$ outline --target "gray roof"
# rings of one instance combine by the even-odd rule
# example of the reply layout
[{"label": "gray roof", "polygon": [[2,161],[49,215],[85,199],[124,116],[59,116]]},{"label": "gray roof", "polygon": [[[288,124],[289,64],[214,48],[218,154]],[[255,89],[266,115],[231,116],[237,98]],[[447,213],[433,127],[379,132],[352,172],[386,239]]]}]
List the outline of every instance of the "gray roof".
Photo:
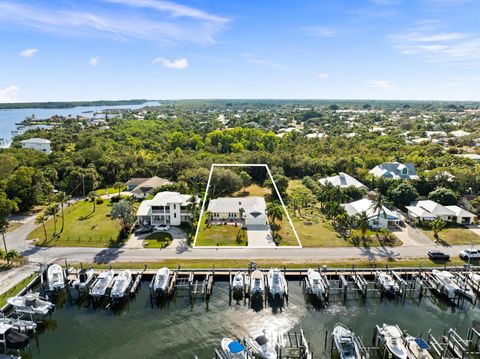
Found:
[{"label": "gray roof", "polygon": [[166,179],[160,178],[156,176],[153,177],[141,183],[130,192],[139,194],[144,192],[148,192],[153,189],[160,187],[164,185],[170,184],[173,183]]},{"label": "gray roof", "polygon": [[358,188],[367,188],[365,185],[353,177],[345,173],[341,172],[339,172],[339,174],[335,176],[323,178],[318,181],[323,185],[327,184],[325,183],[330,183],[335,186],[338,186],[342,188],[352,186]]},{"label": "gray roof", "polygon": [[[389,163],[383,163],[373,168],[368,172],[377,177],[382,177],[396,179],[418,179],[415,167],[410,163],[403,164],[396,162]],[[407,174],[404,173],[404,169],[407,169]]]}]

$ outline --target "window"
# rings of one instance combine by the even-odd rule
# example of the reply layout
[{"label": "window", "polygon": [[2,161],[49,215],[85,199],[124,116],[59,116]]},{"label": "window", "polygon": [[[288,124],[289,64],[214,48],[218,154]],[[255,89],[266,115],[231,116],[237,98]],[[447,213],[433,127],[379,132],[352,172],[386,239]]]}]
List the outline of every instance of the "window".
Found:
[{"label": "window", "polygon": [[406,175],[408,174],[408,169],[406,168],[405,167],[402,171],[403,174]]},{"label": "window", "polygon": [[176,218],[176,213],[174,213],[174,218]]}]

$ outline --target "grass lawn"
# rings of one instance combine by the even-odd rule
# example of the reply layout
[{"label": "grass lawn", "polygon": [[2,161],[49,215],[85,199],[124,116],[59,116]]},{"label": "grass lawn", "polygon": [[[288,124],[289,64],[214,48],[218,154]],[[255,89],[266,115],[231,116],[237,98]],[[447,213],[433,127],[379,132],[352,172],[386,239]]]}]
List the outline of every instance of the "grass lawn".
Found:
[{"label": "grass lawn", "polygon": [[4,293],[0,295],[0,308],[4,306],[7,302],[7,298],[13,297],[17,295],[21,290],[37,276],[38,275],[34,273],[15,285],[15,286],[11,288]]},{"label": "grass lawn", "polygon": [[236,192],[231,196],[236,197],[241,197],[254,196],[265,197],[271,194],[271,193],[270,189],[266,187],[262,187],[257,184],[251,184],[251,185],[245,188],[245,191],[243,188],[239,191]]},{"label": "grass lawn", "polygon": [[[116,194],[118,195],[119,190],[114,188],[115,187],[107,187],[105,188],[101,188],[97,190],[96,189],[96,193],[100,196],[108,194]],[[123,191],[127,188],[125,187],[120,190]]]},{"label": "grass lawn", "polygon": [[303,180],[290,180],[288,186],[287,191],[286,191],[288,196],[294,193],[299,190],[308,190],[304,185],[302,181]]},{"label": "grass lawn", "polygon": [[[65,209],[65,222],[64,231],[52,239],[53,230],[54,226],[52,217],[45,223],[49,240],[45,241],[42,225],[39,225],[34,231],[29,234],[28,239],[32,240],[36,240],[35,245],[42,246],[89,247],[114,247],[120,245],[119,238],[121,227],[119,221],[112,221],[109,215],[112,208],[110,204],[110,200],[105,200],[104,203],[96,205],[96,211],[92,214],[93,206],[92,202],[81,201]],[[61,215],[57,215],[57,232],[61,227]]]},{"label": "grass lawn", "polygon": [[438,235],[440,239],[436,239],[432,230],[427,227],[423,228],[424,233],[431,239],[440,244],[447,245],[480,244],[480,237],[475,233],[464,226],[451,224],[447,224],[447,225]]},{"label": "grass lawn", "polygon": [[171,235],[167,232],[155,232],[145,237],[143,243],[144,247],[149,248],[164,248],[168,246],[172,241],[173,239]]},{"label": "grass lawn", "polygon": [[[383,260],[371,261],[363,259],[332,259],[319,261],[311,260],[281,260],[259,259],[254,261],[262,268],[278,267],[281,268],[307,268],[311,267],[315,268],[319,265],[327,265],[328,268],[352,268],[353,265],[358,268],[384,268],[387,266],[390,268],[415,267],[443,267],[444,264],[440,265],[433,262],[426,258],[400,258],[393,260]],[[251,260],[218,259],[209,259],[205,260],[201,259],[193,260],[172,259],[155,262],[116,262],[105,264],[91,264],[94,269],[106,269],[111,267],[114,269],[134,269],[143,270],[145,265],[150,269],[156,269],[164,266],[173,269],[178,267],[203,269],[206,268],[247,268],[248,264]],[[464,262],[458,259],[446,263],[447,266],[463,266]]]},{"label": "grass lawn", "polygon": [[[284,213],[282,221],[276,221],[276,225],[275,236],[280,238],[279,246],[297,246],[299,245],[293,230],[287,217]],[[293,223],[293,218],[292,221]]]},{"label": "grass lawn", "polygon": [[211,225],[207,226],[206,221],[206,214],[204,214],[200,223],[200,228],[195,246],[247,246],[247,236],[246,231],[239,226],[231,225]]}]

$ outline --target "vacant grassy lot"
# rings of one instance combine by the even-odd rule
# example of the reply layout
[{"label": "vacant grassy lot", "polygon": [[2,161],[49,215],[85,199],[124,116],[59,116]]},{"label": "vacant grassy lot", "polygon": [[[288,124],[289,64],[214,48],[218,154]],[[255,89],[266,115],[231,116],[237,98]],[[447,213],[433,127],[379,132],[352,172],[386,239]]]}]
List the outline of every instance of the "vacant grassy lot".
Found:
[{"label": "vacant grassy lot", "polygon": [[247,246],[247,236],[246,231],[239,226],[231,225],[206,225],[206,213],[202,217],[200,224],[200,228],[195,246]]},{"label": "vacant grassy lot", "polygon": [[171,235],[167,232],[155,232],[145,237],[143,243],[144,247],[149,248],[164,248],[168,246],[172,241],[173,239]]},{"label": "vacant grassy lot", "polygon": [[[245,188],[245,190],[243,189],[234,193],[232,197],[244,197],[251,196],[266,197],[271,194],[271,193],[270,189],[266,187],[262,187],[257,184],[251,184],[251,185]],[[266,200],[267,202],[267,197]]]},{"label": "vacant grassy lot", "polygon": [[[65,209],[65,224],[63,232],[53,237],[54,225],[52,216],[45,224],[47,232],[48,239],[45,241],[42,225],[40,225],[27,237],[31,240],[35,240],[35,244],[39,246],[94,247],[114,247],[121,244],[119,237],[121,229],[119,221],[113,220],[109,216],[112,208],[109,200],[105,200],[103,204],[97,204],[95,212],[93,212],[93,203],[82,201],[70,206]],[[61,227],[61,215],[57,215],[57,232],[59,232]]]},{"label": "vacant grassy lot", "polygon": [[440,244],[447,245],[477,244],[480,244],[480,237],[475,233],[467,228],[463,226],[459,225],[448,224],[439,234],[437,239],[435,238],[432,230],[427,227],[426,226],[423,230],[428,237],[433,240]]}]

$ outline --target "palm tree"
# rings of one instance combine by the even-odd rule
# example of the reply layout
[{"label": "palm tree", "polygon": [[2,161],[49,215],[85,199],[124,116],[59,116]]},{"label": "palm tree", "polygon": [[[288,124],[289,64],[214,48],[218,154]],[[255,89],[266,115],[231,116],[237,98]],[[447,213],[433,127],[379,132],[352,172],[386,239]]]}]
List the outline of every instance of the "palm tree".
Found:
[{"label": "palm tree", "polygon": [[116,182],[113,187],[118,190],[118,197],[120,197],[121,191],[125,186],[122,182]]},{"label": "palm tree", "polygon": [[60,231],[60,233],[63,232],[64,228],[64,204],[71,199],[71,196],[67,195],[66,194],[65,192],[61,191],[57,193],[56,199],[60,204],[61,209],[62,225]]},{"label": "palm tree", "polygon": [[194,219],[196,219],[197,198],[195,195],[191,195],[188,200],[187,199],[186,206],[188,211],[191,212],[193,220]]},{"label": "palm tree", "polygon": [[[281,221],[283,218],[283,211],[281,206],[276,202],[271,202],[267,207],[267,213],[271,221],[270,224],[273,234],[275,234],[276,225],[276,221],[279,220]],[[275,238],[275,235],[272,236]]]},{"label": "palm tree", "polygon": [[241,220],[243,220],[245,212],[245,210],[242,206],[242,208],[239,208],[240,221]]},{"label": "palm tree", "polygon": [[35,224],[42,224],[45,238],[45,242],[47,242],[48,238],[46,229],[45,224],[45,222],[47,219],[48,218],[46,214],[39,214],[35,220]]},{"label": "palm tree", "polygon": [[55,203],[55,204],[50,205],[45,212],[47,215],[51,215],[53,216],[54,228],[53,236],[55,236],[57,233],[57,219],[56,217],[58,213],[58,204]]},{"label": "palm tree", "polygon": [[10,261],[13,261],[19,257],[19,253],[15,250],[9,250],[5,255],[5,257],[7,261],[7,263],[10,263]]},{"label": "palm tree", "polygon": [[96,191],[92,191],[90,192],[89,192],[87,197],[93,202],[93,209],[92,213],[94,213],[96,209],[96,200],[98,196]]},{"label": "palm tree", "polygon": [[375,228],[376,226],[376,234],[378,240],[379,238],[379,231],[380,219],[381,215],[385,215],[385,211],[384,207],[386,203],[386,199],[385,198],[382,194],[378,194],[371,208],[373,211],[373,213],[377,213],[377,222]]},{"label": "palm tree", "polygon": [[367,214],[366,211],[362,211],[356,215],[356,222],[362,234],[363,239],[364,238],[369,226],[369,219]]}]

